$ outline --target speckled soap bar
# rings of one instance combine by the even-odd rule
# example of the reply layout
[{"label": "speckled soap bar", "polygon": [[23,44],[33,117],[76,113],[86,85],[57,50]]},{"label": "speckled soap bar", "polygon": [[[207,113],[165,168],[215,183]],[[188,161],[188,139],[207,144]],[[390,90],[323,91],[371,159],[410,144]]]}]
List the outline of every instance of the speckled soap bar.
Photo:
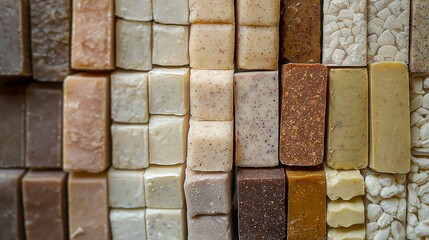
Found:
[{"label": "speckled soap bar", "polygon": [[411,4],[411,25],[410,66],[410,71],[414,73],[417,72],[429,72],[429,47],[428,43],[429,35],[429,19],[428,15],[429,9],[429,2],[426,0],[413,0]]}]

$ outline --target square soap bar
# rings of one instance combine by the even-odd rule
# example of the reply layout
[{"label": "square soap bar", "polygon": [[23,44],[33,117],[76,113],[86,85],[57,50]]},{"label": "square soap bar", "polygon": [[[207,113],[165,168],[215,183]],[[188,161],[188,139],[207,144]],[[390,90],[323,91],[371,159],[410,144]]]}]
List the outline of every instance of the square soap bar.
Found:
[{"label": "square soap bar", "polygon": [[189,68],[155,68],[149,72],[149,110],[150,114],[164,114],[185,115],[189,110]]},{"label": "square soap bar", "polygon": [[146,206],[149,208],[183,208],[184,204],[184,197],[183,186],[185,175],[184,166],[179,164],[180,165],[168,166],[151,166],[146,169],[144,177],[144,188],[146,199]]},{"label": "square soap bar", "polygon": [[144,72],[115,71],[111,76],[111,113],[113,121],[127,123],[147,123],[149,118],[148,107],[148,74]]},{"label": "square soap bar", "polygon": [[227,215],[204,215],[200,216],[192,217],[188,214],[187,222],[188,228],[188,240],[204,240],[208,239],[219,240],[232,240],[233,232],[232,214],[231,213]]},{"label": "square soap bar", "polygon": [[324,168],[326,176],[327,190],[327,196],[332,200],[342,199],[345,200],[349,200],[357,196],[365,195],[364,179],[359,170],[336,170],[329,167],[325,165]]},{"label": "square soap bar", "polygon": [[227,214],[231,211],[232,193],[232,173],[230,172],[225,173],[219,172],[201,172],[193,171],[188,168],[186,170],[186,177],[184,185],[184,188],[187,206],[187,212],[188,216],[194,217],[197,215],[204,215]]},{"label": "square soap bar", "polygon": [[190,58],[190,64],[191,68],[196,69],[230,70],[234,69],[234,55],[235,33],[235,28],[233,24],[192,24],[191,27],[189,48]]},{"label": "square soap bar", "polygon": [[417,72],[429,72],[429,48],[428,44],[429,34],[429,19],[427,16],[429,9],[429,2],[425,0],[411,0],[411,29],[410,52],[410,71],[414,73]]},{"label": "square soap bar", "polygon": [[154,21],[159,23],[168,24],[185,25],[189,24],[189,9],[188,0],[152,0],[153,6],[153,13]]},{"label": "square soap bar", "polygon": [[217,121],[232,120],[234,119],[233,106],[233,80],[234,70],[196,70],[192,69],[190,79],[190,109],[192,118],[196,120],[212,120]]},{"label": "square soap bar", "polygon": [[183,26],[169,25],[159,24],[153,23],[153,40],[152,59],[152,63],[157,65],[166,66],[181,66],[189,64],[189,26]]},{"label": "square soap bar", "polygon": [[145,218],[146,213],[145,209],[111,209],[109,216],[112,234],[112,239],[126,240],[141,239],[146,239],[146,216]]},{"label": "square soap bar", "polygon": [[153,19],[152,8],[152,1],[150,0],[115,0],[115,10],[116,16],[117,16],[124,19],[138,21],[150,21]]},{"label": "square soap bar", "polygon": [[330,240],[348,240],[352,239],[357,240],[365,240],[365,226],[363,225],[356,225],[346,228],[341,228],[343,227],[337,228],[329,228],[328,230],[328,234],[327,239]]},{"label": "square soap bar", "polygon": [[216,171],[227,172],[231,171],[233,162],[233,133],[234,121],[197,121],[190,119],[190,127],[188,137],[187,165],[191,170],[200,171]]},{"label": "square soap bar", "polygon": [[108,184],[109,202],[109,206],[113,208],[140,208],[145,207],[144,174],[144,170],[117,170],[111,167],[108,172]]},{"label": "square soap bar", "polygon": [[328,201],[327,208],[327,224],[331,227],[348,227],[357,224],[365,224],[365,214],[364,205],[362,197],[357,197],[348,201],[340,200],[332,201]]},{"label": "square soap bar", "polygon": [[186,240],[186,214],[184,209],[155,209],[148,208],[146,211],[146,222],[147,236],[147,240],[173,239],[182,240]]},{"label": "square soap bar", "polygon": [[190,23],[234,23],[235,20],[234,15],[235,15],[234,10],[234,0],[213,0],[209,1],[203,0],[189,0],[190,15],[189,17]]},{"label": "square soap bar", "polygon": [[118,124],[114,123],[111,128],[112,146],[112,163],[114,168],[121,169],[140,169],[145,168],[149,166],[149,129],[148,124]]},{"label": "square soap bar", "polygon": [[280,0],[237,0],[236,6],[237,16],[237,21],[239,25],[244,26],[276,26],[279,24],[280,14]]},{"label": "square soap bar", "polygon": [[149,154],[150,164],[165,165],[172,165],[185,162],[188,130],[189,126],[189,115],[181,116],[171,116],[153,115],[150,117],[149,130]]}]

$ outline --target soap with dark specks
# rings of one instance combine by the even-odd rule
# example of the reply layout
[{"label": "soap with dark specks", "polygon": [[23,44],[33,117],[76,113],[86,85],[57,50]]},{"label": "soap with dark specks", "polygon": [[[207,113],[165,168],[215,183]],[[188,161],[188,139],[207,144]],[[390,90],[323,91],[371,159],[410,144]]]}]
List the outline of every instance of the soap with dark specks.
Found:
[{"label": "soap with dark specks", "polygon": [[413,0],[411,4],[411,22],[410,57],[410,71],[414,73],[417,72],[429,72],[429,13],[429,1],[425,0]]}]

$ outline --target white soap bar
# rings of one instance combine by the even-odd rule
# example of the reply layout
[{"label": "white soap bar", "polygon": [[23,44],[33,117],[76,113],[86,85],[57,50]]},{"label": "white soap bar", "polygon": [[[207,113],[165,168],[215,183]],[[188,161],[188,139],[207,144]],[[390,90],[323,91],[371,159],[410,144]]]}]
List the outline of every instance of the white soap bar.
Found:
[{"label": "white soap bar", "polygon": [[183,115],[187,113],[189,109],[189,68],[156,68],[149,72],[149,110],[150,114],[166,114]]},{"label": "white soap bar", "polygon": [[344,228],[343,227],[337,228],[333,228],[329,227],[328,230],[328,240],[365,240],[365,229],[364,225],[355,225],[350,227]]},{"label": "white soap bar", "polygon": [[186,240],[186,217],[185,210],[181,209],[146,209],[146,222],[147,236],[147,240]]},{"label": "white soap bar", "polygon": [[153,4],[153,13],[154,21],[159,23],[184,25],[189,24],[189,9],[188,0],[152,0]]},{"label": "white soap bar", "polygon": [[278,25],[280,17],[280,0],[236,0],[237,21],[239,25],[256,26],[269,26]]},{"label": "white soap bar", "polygon": [[327,208],[327,224],[332,227],[348,227],[357,224],[365,224],[365,214],[364,205],[363,201],[361,197],[357,197],[349,201],[340,200],[334,201],[328,201]]},{"label": "white soap bar", "polygon": [[360,196],[365,194],[364,182],[364,178],[358,170],[336,170],[324,165],[325,170],[327,189],[327,196],[332,200],[336,200],[340,198],[344,200],[349,200],[356,196]]},{"label": "white soap bar", "polygon": [[189,63],[188,42],[189,44],[189,26],[185,26],[167,25],[153,23],[153,42],[152,59],[152,63],[163,66],[179,66],[188,65]]},{"label": "white soap bar", "polygon": [[183,185],[185,176],[184,171],[184,165],[175,165],[173,166],[151,166],[146,169],[144,179],[145,187],[144,187],[146,198],[146,206],[149,208],[182,208],[184,205],[184,196]]},{"label": "white soap bar", "polygon": [[144,173],[145,174],[144,170],[136,170],[132,171],[122,170],[117,170],[111,167],[108,173],[108,182],[109,206],[116,208],[138,208],[145,207]]},{"label": "white soap bar", "polygon": [[191,23],[234,23],[234,0],[209,0],[211,1],[203,0],[189,0],[190,10],[190,15],[189,19]]},{"label": "white soap bar", "polygon": [[115,2],[115,6],[116,16],[120,17],[124,19],[139,21],[151,21],[152,19],[152,1],[150,0],[116,0]]},{"label": "white soap bar", "polygon": [[112,234],[112,239],[117,240],[125,240],[142,239],[146,239],[146,226],[145,209],[112,209],[110,212],[110,222]]},{"label": "white soap bar", "polygon": [[198,120],[212,120],[221,121],[234,119],[233,106],[233,80],[234,70],[196,70],[192,69],[190,79],[190,101],[191,109],[190,109],[192,118]]}]

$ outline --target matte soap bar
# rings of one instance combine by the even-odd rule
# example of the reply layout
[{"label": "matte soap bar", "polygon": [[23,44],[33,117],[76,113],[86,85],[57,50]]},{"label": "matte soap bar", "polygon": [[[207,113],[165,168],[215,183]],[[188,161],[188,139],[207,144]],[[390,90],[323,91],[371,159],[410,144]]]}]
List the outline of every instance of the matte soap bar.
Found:
[{"label": "matte soap bar", "polygon": [[348,227],[352,225],[359,224],[365,224],[365,216],[364,205],[362,197],[357,197],[349,201],[340,200],[334,201],[328,201],[327,208],[327,224],[332,227]]},{"label": "matte soap bar", "polygon": [[429,47],[428,43],[429,35],[429,20],[428,16],[429,8],[429,1],[425,0],[412,0],[411,7],[411,25],[410,66],[410,71],[414,73],[415,72],[429,72]]},{"label": "matte soap bar", "polygon": [[67,174],[62,171],[29,171],[23,179],[23,202],[25,214],[26,239],[64,240],[68,239],[67,234],[67,221],[66,188]]},{"label": "matte soap bar", "polygon": [[365,191],[364,184],[364,179],[358,170],[336,170],[325,166],[325,170],[327,187],[327,195],[331,200],[335,200],[339,199],[348,200],[356,196],[364,195]]},{"label": "matte soap bar", "polygon": [[329,228],[328,231],[328,235],[327,239],[330,240],[352,240],[350,239],[357,240],[365,240],[365,229],[364,225],[356,225],[346,228]]},{"label": "matte soap bar", "polygon": [[328,120],[326,162],[328,166],[337,169],[358,169],[365,168],[368,163],[368,81],[367,70],[364,68],[338,68],[329,70],[329,91]]},{"label": "matte soap bar", "polygon": [[396,62],[382,62],[369,65],[370,83],[370,127],[371,131],[370,136],[370,155],[369,166],[374,170],[379,172],[394,173],[407,173],[410,169],[410,120],[409,97],[408,91],[409,85],[407,64]]},{"label": "matte soap bar", "polygon": [[227,215],[206,215],[194,217],[191,217],[188,215],[187,223],[188,227],[188,240],[205,240],[209,239],[218,240],[232,240],[233,230],[232,215],[231,213]]},{"label": "matte soap bar", "polygon": [[327,68],[320,64],[285,64],[282,69],[282,91],[281,110],[280,133],[280,162],[287,165],[306,166],[314,166],[323,163],[324,147],[325,121],[327,77]]}]

